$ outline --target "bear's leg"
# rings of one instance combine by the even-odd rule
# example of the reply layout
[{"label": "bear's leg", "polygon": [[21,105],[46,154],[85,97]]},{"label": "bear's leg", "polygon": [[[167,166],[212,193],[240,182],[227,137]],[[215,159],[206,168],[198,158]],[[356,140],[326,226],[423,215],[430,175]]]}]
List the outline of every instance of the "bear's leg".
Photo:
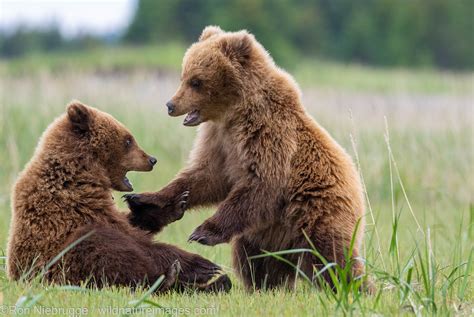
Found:
[{"label": "bear's leg", "polygon": [[174,262],[178,262],[180,268],[175,285],[180,289],[190,288],[205,291],[229,291],[232,285],[228,276],[224,274],[220,266],[219,266],[199,255],[188,252],[171,245],[160,243],[154,243],[152,247],[152,252],[154,260],[158,265],[167,267]]},{"label": "bear's leg", "polygon": [[[304,237],[301,237],[301,241],[297,244],[297,248],[309,249],[313,249],[313,245],[315,247],[317,252],[329,263],[336,263],[341,267],[345,267],[345,260],[344,249],[342,246],[342,238],[335,238],[333,233],[321,230],[316,234],[310,237],[312,244],[311,246]],[[302,255],[301,267],[302,271],[315,283],[320,284],[322,281],[326,283],[332,288],[335,286],[328,269],[321,272],[325,266],[324,262],[318,257],[310,253],[306,253]]]},{"label": "bear's leg", "polygon": [[148,286],[153,284],[162,274],[166,278],[158,290],[164,290],[174,284],[177,274],[177,267],[172,265],[164,266],[157,266],[147,251],[131,237],[115,229],[96,226],[84,226],[73,233],[64,245],[64,249],[82,237],[87,237],[69,250],[57,264],[52,267],[49,277],[56,282],[78,284],[84,282],[101,287],[105,285],[134,286],[143,285]]},{"label": "bear's leg", "polygon": [[353,253],[351,268],[352,270],[352,278],[361,278],[363,279],[361,287],[362,291],[363,291],[369,294],[374,294],[375,292],[375,287],[373,283],[369,277],[365,275],[365,267],[364,263],[360,257],[358,251],[359,250],[354,250]]},{"label": "bear's leg", "polygon": [[259,265],[262,261],[258,259],[253,260],[247,259],[249,257],[263,253],[257,248],[251,244],[243,236],[234,240],[232,252],[233,252],[233,266],[244,285],[248,289],[253,289],[255,282],[255,278],[254,274],[255,270],[255,267]]},{"label": "bear's leg", "polygon": [[[351,265],[351,273],[348,278],[354,279],[357,278],[362,278],[364,274],[364,265],[359,255],[357,248],[352,251],[352,256],[349,264],[345,250],[350,244],[350,240],[343,243],[344,239],[340,237],[334,239],[332,234],[321,234],[321,235],[312,239],[313,243],[317,250],[324,258],[329,263],[337,263],[339,267],[343,268],[347,265]],[[332,288],[334,288],[334,282],[328,270],[321,273],[320,272],[325,266],[323,262],[317,257],[308,253],[303,256],[301,268],[304,273],[316,283],[320,283],[321,278]],[[370,293],[372,292],[372,286],[369,280],[362,282],[362,289],[363,289]],[[311,248],[305,240],[298,246],[301,248]]]},{"label": "bear's leg", "polygon": [[241,236],[234,241],[233,246],[233,265],[242,281],[247,289],[271,289],[282,286],[287,286],[291,287],[294,283],[295,271],[290,265],[270,256],[253,259],[249,259],[250,257],[263,254],[264,253],[261,248],[244,236]]}]

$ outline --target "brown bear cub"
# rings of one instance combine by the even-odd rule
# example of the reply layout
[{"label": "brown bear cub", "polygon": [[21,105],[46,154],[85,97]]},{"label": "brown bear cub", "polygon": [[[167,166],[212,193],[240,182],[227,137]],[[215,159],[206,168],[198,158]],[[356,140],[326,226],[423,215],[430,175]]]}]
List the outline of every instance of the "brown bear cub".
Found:
[{"label": "brown bear cub", "polygon": [[[189,126],[201,125],[188,166],[168,185],[159,192],[135,195],[133,211],[140,212],[140,204],[146,205],[148,213],[153,214],[151,206],[155,205],[157,218],[167,202],[175,200],[184,191],[189,191],[187,206],[191,208],[205,205],[218,204],[217,212],[191,233],[189,240],[208,245],[232,242],[234,265],[247,288],[273,287],[292,282],[296,271],[289,265],[270,257],[251,258],[263,252],[314,247],[330,262],[334,262],[343,267],[347,264],[352,265],[352,278],[361,277],[364,271],[359,252],[364,229],[364,205],[362,188],[357,171],[350,157],[322,127],[309,116],[302,104],[299,88],[291,76],[276,66],[264,48],[246,31],[232,33],[223,31],[217,27],[206,27],[198,41],[189,48],[184,57],[181,84],[175,95],[167,104],[169,114],[176,117],[185,114],[184,125]],[[323,263],[315,256],[307,253],[287,256],[287,260],[299,266],[307,276],[315,278]],[[350,263],[346,260],[350,250],[353,254]],[[354,235],[353,249],[349,249]]]},{"label": "brown bear cub", "polygon": [[[61,116],[50,125],[43,135],[34,155],[15,184],[12,196],[13,212],[7,253],[8,257],[7,269],[10,279],[30,278],[41,272],[51,282],[78,284],[82,282],[99,287],[107,285],[129,286],[133,287],[139,285],[149,286],[162,276],[166,277],[159,288],[163,291],[172,288],[196,288],[202,290],[228,290],[231,286],[229,278],[221,273],[220,267],[198,255],[189,253],[171,245],[153,242],[150,233],[132,225],[144,221],[140,213],[120,213],[112,197],[112,190],[131,191],[133,187],[125,175],[129,171],[151,171],[156,162],[155,158],[148,155],[141,149],[128,129],[110,115],[74,101],[67,107],[67,114]],[[164,226],[182,217],[188,193],[184,190],[158,212],[162,217],[156,214],[153,231],[157,232]],[[64,250],[68,250],[55,264],[52,260]]]}]

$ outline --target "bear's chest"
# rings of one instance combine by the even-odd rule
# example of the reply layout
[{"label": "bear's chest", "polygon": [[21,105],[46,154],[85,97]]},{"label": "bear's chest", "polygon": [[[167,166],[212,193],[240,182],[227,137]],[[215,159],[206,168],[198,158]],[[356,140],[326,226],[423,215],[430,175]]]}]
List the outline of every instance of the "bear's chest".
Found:
[{"label": "bear's chest", "polygon": [[248,170],[246,167],[248,163],[245,158],[243,145],[241,141],[230,134],[224,137],[223,137],[221,146],[223,154],[223,163],[222,169],[225,176],[230,182],[230,183],[234,184],[244,177],[247,176]]}]

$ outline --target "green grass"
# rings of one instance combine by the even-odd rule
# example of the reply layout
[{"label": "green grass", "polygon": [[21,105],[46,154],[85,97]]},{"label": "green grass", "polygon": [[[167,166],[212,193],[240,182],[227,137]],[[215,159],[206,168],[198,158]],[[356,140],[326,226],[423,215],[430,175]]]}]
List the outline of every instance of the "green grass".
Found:
[{"label": "green grass", "polygon": [[124,72],[136,70],[161,70],[166,69],[177,70],[180,66],[185,47],[177,43],[169,43],[161,46],[143,46],[139,47],[129,46],[101,46],[87,50],[69,51],[60,51],[48,53],[37,52],[18,58],[3,60],[0,63],[0,69],[5,73],[13,75],[24,75],[32,72],[37,73],[45,72],[58,73],[73,71],[118,72]]},{"label": "green grass", "polygon": [[332,88],[336,87],[349,89],[355,91],[402,92],[436,93],[445,92],[453,92],[464,93],[472,90],[474,77],[472,73],[461,74],[427,68],[418,69],[398,68],[378,68],[356,64],[340,64],[331,62],[314,60],[307,60],[302,63],[299,63],[294,71],[297,78],[302,84],[308,86],[315,85],[328,88]]},{"label": "green grass", "polygon": [[[169,226],[157,238],[200,254],[223,266],[235,284],[230,294],[180,294],[148,295],[146,290],[132,291],[126,288],[109,288],[102,290],[52,286],[36,282],[9,282],[4,271],[5,258],[0,258],[0,309],[12,307],[29,315],[50,309],[87,309],[88,315],[98,315],[102,312],[127,314],[134,306],[158,309],[154,313],[189,314],[202,313],[206,315],[233,316],[412,315],[472,315],[474,307],[473,266],[474,211],[473,159],[472,89],[456,89],[465,85],[463,75],[452,74],[455,83],[427,96],[430,89],[393,88],[390,93],[373,86],[383,78],[409,83],[416,78],[426,78],[425,82],[436,81],[427,74],[406,71],[376,70],[353,68],[347,78],[341,73],[341,85],[319,71],[331,68],[342,72],[344,66],[307,63],[307,73],[319,74],[327,85],[302,86],[308,111],[339,141],[355,159],[360,169],[367,192],[367,224],[363,250],[368,272],[378,290],[373,296],[355,293],[353,284],[340,284],[338,294],[325,289],[319,290],[301,280],[294,291],[282,290],[252,293],[246,292],[231,268],[230,246],[226,245],[210,247],[186,243],[187,237],[213,211],[188,212],[182,220]],[[181,126],[181,118],[170,118],[165,113],[163,104],[173,93],[177,85],[177,73],[156,76],[145,69],[133,68],[125,73],[104,73],[87,65],[79,72],[66,68],[52,72],[59,59],[43,56],[46,69],[29,75],[5,70],[9,76],[0,76],[0,254],[6,245],[10,216],[10,190],[18,173],[31,156],[39,136],[53,118],[63,112],[67,101],[76,98],[109,112],[129,127],[144,149],[158,158],[159,164],[153,172],[130,174],[137,192],[157,190],[168,182],[184,164],[197,130]],[[133,52],[122,60],[135,60]],[[355,85],[359,81],[369,82],[362,87]],[[6,66],[27,69],[27,65]],[[116,201],[124,207],[117,192]],[[150,61],[155,59],[150,48]],[[327,88],[338,93],[327,93]]]},{"label": "green grass", "polygon": [[[328,88],[338,87],[358,91],[369,91],[390,92],[394,91],[431,93],[450,92],[466,93],[472,90],[474,77],[472,73],[455,73],[427,68],[420,69],[396,68],[377,68],[356,64],[341,64],[307,58],[297,62],[293,68],[289,69],[303,86],[308,87],[316,86]],[[104,46],[86,50],[45,53],[33,53],[20,58],[5,60],[0,60],[0,74],[7,76],[22,76],[33,73],[52,73],[77,72],[118,73],[139,71],[158,72],[165,70],[179,71],[181,65],[182,57],[186,49],[185,45],[178,43],[169,43],[158,46],[154,45],[140,46]]]}]

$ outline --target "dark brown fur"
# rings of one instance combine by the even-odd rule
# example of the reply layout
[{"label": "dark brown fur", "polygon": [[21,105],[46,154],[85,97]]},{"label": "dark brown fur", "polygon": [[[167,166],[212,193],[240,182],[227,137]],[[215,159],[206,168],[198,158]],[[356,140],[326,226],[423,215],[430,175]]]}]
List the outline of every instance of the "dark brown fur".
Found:
[{"label": "dark brown fur", "polygon": [[[12,199],[13,214],[8,247],[8,276],[16,281],[31,269],[31,277],[42,271],[49,262],[64,249],[79,239],[84,239],[71,249],[56,263],[44,273],[47,279],[55,282],[78,284],[85,281],[100,287],[106,284],[124,286],[151,285],[163,274],[165,279],[160,289],[191,287],[205,290],[230,288],[230,280],[224,275],[218,282],[209,282],[221,272],[218,266],[198,255],[192,254],[171,245],[153,242],[151,234],[133,226],[141,217],[140,213],[120,214],[112,196],[112,189],[127,191],[132,189],[124,177],[128,171],[150,171],[156,161],[140,149],[130,132],[111,116],[96,109],[75,102],[68,106],[67,114],[56,119],[45,132],[33,157],[15,184]],[[188,193],[182,193],[161,210],[167,216],[154,223],[154,231],[158,231],[167,224],[181,218]]]},{"label": "dark brown fur", "polygon": [[[157,193],[146,193],[136,197],[136,202],[160,207],[184,191],[189,191],[188,207],[218,204],[217,212],[191,233],[190,240],[209,245],[232,242],[234,264],[246,286],[250,288],[274,287],[293,280],[295,273],[290,266],[272,258],[248,259],[265,251],[273,251],[311,247],[304,235],[303,230],[321,254],[330,262],[335,262],[342,266],[346,265],[344,252],[349,250],[351,238],[355,235],[353,258],[358,257],[364,229],[364,204],[361,185],[358,174],[350,157],[323,128],[308,115],[301,102],[300,91],[291,76],[277,67],[262,46],[246,31],[232,33],[224,32],[217,27],[206,27],[198,42],[191,46],[184,57],[181,86],[170,102],[173,106],[171,115],[176,116],[188,113],[185,125],[201,125],[188,166],[168,185]],[[315,256],[287,256],[310,277],[323,266]],[[355,277],[364,274],[362,261],[354,260],[352,273]],[[358,231],[354,232],[359,221]]]}]

